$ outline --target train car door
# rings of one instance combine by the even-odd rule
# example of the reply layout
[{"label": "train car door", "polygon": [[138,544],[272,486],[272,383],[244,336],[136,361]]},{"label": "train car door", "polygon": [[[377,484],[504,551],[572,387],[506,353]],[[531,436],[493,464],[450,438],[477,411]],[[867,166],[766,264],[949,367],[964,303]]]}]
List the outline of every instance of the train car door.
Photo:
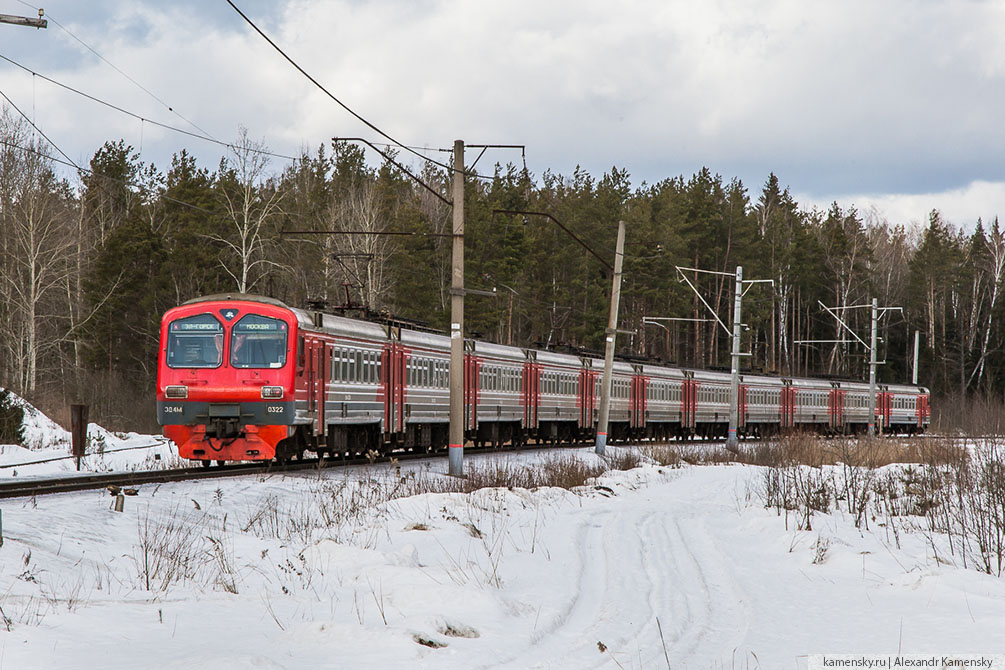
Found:
[{"label": "train car door", "polygon": [[792,386],[792,380],[784,379],[781,391],[780,414],[780,422],[782,428],[792,428],[795,424],[796,394],[796,388]]},{"label": "train car door", "polygon": [[917,426],[920,428],[924,428],[924,421],[928,414],[928,403],[929,397],[924,394],[918,394],[916,397],[916,406],[915,410],[917,421]]},{"label": "train car door", "polygon": [[315,406],[316,410],[316,416],[315,433],[319,436],[327,436],[326,405],[327,388],[331,375],[333,346],[320,340],[315,343],[314,351],[315,361],[314,369],[316,370],[314,391],[316,396]]},{"label": "train car door", "polygon": [[835,382],[829,392],[829,400],[828,405],[830,422],[829,423],[830,427],[834,432],[843,431],[844,419],[844,399],[846,392],[840,388],[840,384]]},{"label": "train car door", "polygon": [[536,430],[539,424],[540,386],[540,369],[536,361],[536,351],[525,350],[525,360],[522,368],[521,389],[521,405],[523,409],[523,427],[527,430]]},{"label": "train car door", "polygon": [[303,353],[305,365],[304,371],[307,406],[307,412],[314,412],[317,398],[316,385],[317,374],[316,367],[317,362],[314,351],[315,343],[312,338],[305,338],[303,346]]},{"label": "train car door", "polygon": [[580,370],[578,379],[577,404],[580,410],[579,415],[579,428],[584,429],[593,429],[597,398],[595,392],[596,383],[599,373],[591,368],[592,363],[591,359],[582,359],[583,366]]},{"label": "train car door", "polygon": [[381,369],[380,392],[383,402],[385,439],[389,440],[392,434],[401,433],[404,429],[404,406],[407,378],[407,364],[404,347],[400,343],[400,327],[391,327],[388,332],[389,341],[384,344],[381,361]]},{"label": "train car door", "polygon": [[643,369],[641,365],[633,365],[633,375],[631,380],[630,395],[630,424],[631,428],[636,429],[644,427],[646,422],[647,394],[649,379],[642,374]]},{"label": "train car door", "polygon": [[474,355],[475,341],[471,340],[465,340],[464,347],[465,351],[464,362],[464,401],[465,419],[464,424],[466,430],[477,430],[478,403],[480,399],[480,369],[484,363]]},{"label": "train car door", "polygon": [[876,405],[877,413],[877,433],[881,434],[885,430],[889,430],[889,426],[892,414],[892,394],[888,390],[889,386],[882,386],[877,393],[877,401]]},{"label": "train car door", "polygon": [[691,429],[695,428],[696,422],[697,398],[697,391],[698,383],[693,378],[693,372],[689,371],[684,371],[685,378],[682,380],[681,397],[681,417],[682,427]]},{"label": "train car door", "polygon": [[[738,386],[738,406],[737,429],[743,429],[746,427],[747,417],[747,394],[748,386],[741,383]],[[742,382],[742,377],[740,379]]]}]

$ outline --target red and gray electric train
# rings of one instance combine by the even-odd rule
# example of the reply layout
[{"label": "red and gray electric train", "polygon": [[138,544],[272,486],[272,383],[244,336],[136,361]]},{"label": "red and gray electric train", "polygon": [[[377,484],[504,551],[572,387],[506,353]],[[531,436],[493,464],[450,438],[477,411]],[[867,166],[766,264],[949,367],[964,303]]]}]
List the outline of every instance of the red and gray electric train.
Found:
[{"label": "red and gray electric train", "polygon": [[[312,450],[333,456],[377,450],[445,448],[448,436],[449,337],[294,308],[269,298],[237,294],[200,297],[168,311],[162,319],[157,392],[158,419],[183,458],[209,462],[288,459]],[[598,416],[602,359],[467,340],[464,363],[465,438],[480,444],[592,440]],[[614,366],[609,432],[611,441],[725,436],[728,427],[730,380],[728,373],[615,361]],[[868,387],[866,383],[744,374],[740,382],[738,434],[755,437],[799,428],[828,434],[864,432],[868,417]],[[875,420],[885,432],[922,433],[929,424],[929,390],[916,385],[878,385]]]}]

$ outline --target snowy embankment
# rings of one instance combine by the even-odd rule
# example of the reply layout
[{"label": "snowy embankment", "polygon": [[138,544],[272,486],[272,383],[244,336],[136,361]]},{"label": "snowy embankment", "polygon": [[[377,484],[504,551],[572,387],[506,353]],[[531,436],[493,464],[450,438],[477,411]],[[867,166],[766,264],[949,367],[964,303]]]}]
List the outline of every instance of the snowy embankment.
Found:
[{"label": "snowy embankment", "polygon": [[[22,444],[0,444],[0,478],[32,476],[50,476],[77,470],[75,461],[67,456],[71,453],[71,434],[25,400],[12,393],[8,397],[10,402],[24,411],[21,426]],[[172,444],[162,436],[131,433],[114,433],[94,423],[89,423],[87,431],[88,440],[87,451],[81,462],[81,471],[97,472],[127,470],[159,469],[178,465],[177,453]]]},{"label": "snowy embankment", "polygon": [[[647,465],[625,472],[611,472],[581,489],[486,489],[470,493],[424,493],[398,497],[449,480],[435,472],[389,465],[321,473],[146,486],[116,514],[104,492],[66,494],[4,504],[0,606],[11,630],[0,627],[0,668],[65,668],[217,670],[256,668],[667,668],[806,668],[808,653],[1004,653],[1005,581],[932,556],[931,544],[922,533],[894,532],[880,518],[861,531],[847,513],[815,514],[810,532],[763,506],[764,468],[738,465],[670,468]],[[574,450],[572,458],[594,461],[590,450]]]}]

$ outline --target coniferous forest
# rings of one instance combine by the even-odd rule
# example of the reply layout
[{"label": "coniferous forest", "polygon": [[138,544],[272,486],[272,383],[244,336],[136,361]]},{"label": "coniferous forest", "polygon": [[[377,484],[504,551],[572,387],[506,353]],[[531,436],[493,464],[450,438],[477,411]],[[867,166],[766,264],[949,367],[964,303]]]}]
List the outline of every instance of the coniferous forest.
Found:
[{"label": "coniferous forest", "polygon": [[[766,174],[763,184],[749,185],[707,169],[633,186],[629,172],[615,167],[605,174],[529,174],[522,166],[499,166],[465,182],[466,288],[495,293],[466,299],[466,335],[509,344],[601,350],[612,282],[609,269],[546,217],[496,214],[493,210],[524,210],[550,213],[598,254],[613,263],[618,220],[628,222],[619,325],[618,352],[693,367],[729,367],[729,341],[721,327],[708,321],[643,321],[647,319],[705,319],[711,315],[675,268],[698,268],[731,274],[742,264],[745,279],[774,279],[750,287],[743,301],[743,368],[769,373],[867,378],[868,353],[819,306],[850,307],[877,301],[903,311],[886,311],[879,324],[880,381],[910,382],[915,330],[921,332],[919,383],[930,386],[937,399],[977,395],[1000,398],[1005,377],[1005,241],[997,220],[947,224],[935,210],[920,227],[835,202],[825,211],[804,208],[791,197],[784,175]],[[71,401],[91,404],[91,418],[111,428],[155,431],[154,390],[159,319],[166,309],[195,296],[229,291],[269,295],[294,306],[323,302],[410,319],[443,329],[449,318],[450,236],[452,208],[390,163],[376,169],[357,145],[335,143],[281,164],[243,131],[220,164],[202,167],[184,150],[166,166],[148,165],[123,141],[105,143],[73,178],[25,123],[5,112],[0,119],[0,385],[20,393],[61,419]],[[725,275],[689,273],[688,278],[725,323],[731,319],[733,281]],[[450,198],[450,173],[429,165],[416,176],[445,198]],[[850,328],[867,342],[871,320],[868,308],[841,311]],[[409,235],[345,235],[337,231],[413,233]]]}]

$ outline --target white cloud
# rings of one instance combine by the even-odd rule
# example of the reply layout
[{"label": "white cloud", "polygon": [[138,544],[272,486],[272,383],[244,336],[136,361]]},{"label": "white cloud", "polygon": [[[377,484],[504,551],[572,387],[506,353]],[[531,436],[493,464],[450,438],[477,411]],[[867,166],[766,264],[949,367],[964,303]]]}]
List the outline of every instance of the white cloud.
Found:
[{"label": "white cloud", "polygon": [[[247,0],[237,3],[292,56],[344,102],[403,143],[447,148],[454,140],[527,144],[528,165],[539,175],[546,168],[568,174],[578,164],[598,175],[614,165],[628,169],[636,183],[694,171],[705,165],[726,177],[739,176],[754,194],[773,170],[785,184],[822,202],[831,193],[916,194],[871,196],[911,208],[944,196],[940,209],[986,217],[1005,210],[1000,191],[980,193],[968,184],[1005,182],[1005,134],[997,117],[1005,104],[1005,48],[996,32],[1005,20],[1005,4],[851,0],[839,3],[640,0],[613,5],[596,0],[502,1],[427,0],[392,2],[288,0],[282,3]],[[107,0],[98,4],[53,0],[46,10],[202,128],[225,140],[235,137],[238,123],[283,154],[314,147],[335,135],[377,137],[315,89],[228,8],[197,2],[169,4]],[[52,88],[8,67],[0,67],[0,88],[36,111],[40,125],[73,156],[89,157],[104,140],[121,137],[139,146],[140,124]],[[181,126],[183,122],[53,28],[18,33],[0,52],[146,116]],[[142,128],[144,157],[166,168],[171,153],[187,146],[208,168],[216,165],[220,149],[146,126]],[[499,152],[486,160],[508,161],[515,157]],[[966,204],[979,195],[987,202]]]},{"label": "white cloud", "polygon": [[1005,201],[1005,182],[976,181],[964,187],[940,192],[917,194],[905,194],[814,196],[797,193],[792,193],[802,209],[808,210],[815,206],[825,212],[835,200],[844,208],[855,206],[863,215],[874,210],[878,216],[892,224],[899,224],[919,228],[928,226],[930,212],[938,209],[943,220],[967,231],[972,231],[978,219],[983,220],[986,229],[999,214]]}]

